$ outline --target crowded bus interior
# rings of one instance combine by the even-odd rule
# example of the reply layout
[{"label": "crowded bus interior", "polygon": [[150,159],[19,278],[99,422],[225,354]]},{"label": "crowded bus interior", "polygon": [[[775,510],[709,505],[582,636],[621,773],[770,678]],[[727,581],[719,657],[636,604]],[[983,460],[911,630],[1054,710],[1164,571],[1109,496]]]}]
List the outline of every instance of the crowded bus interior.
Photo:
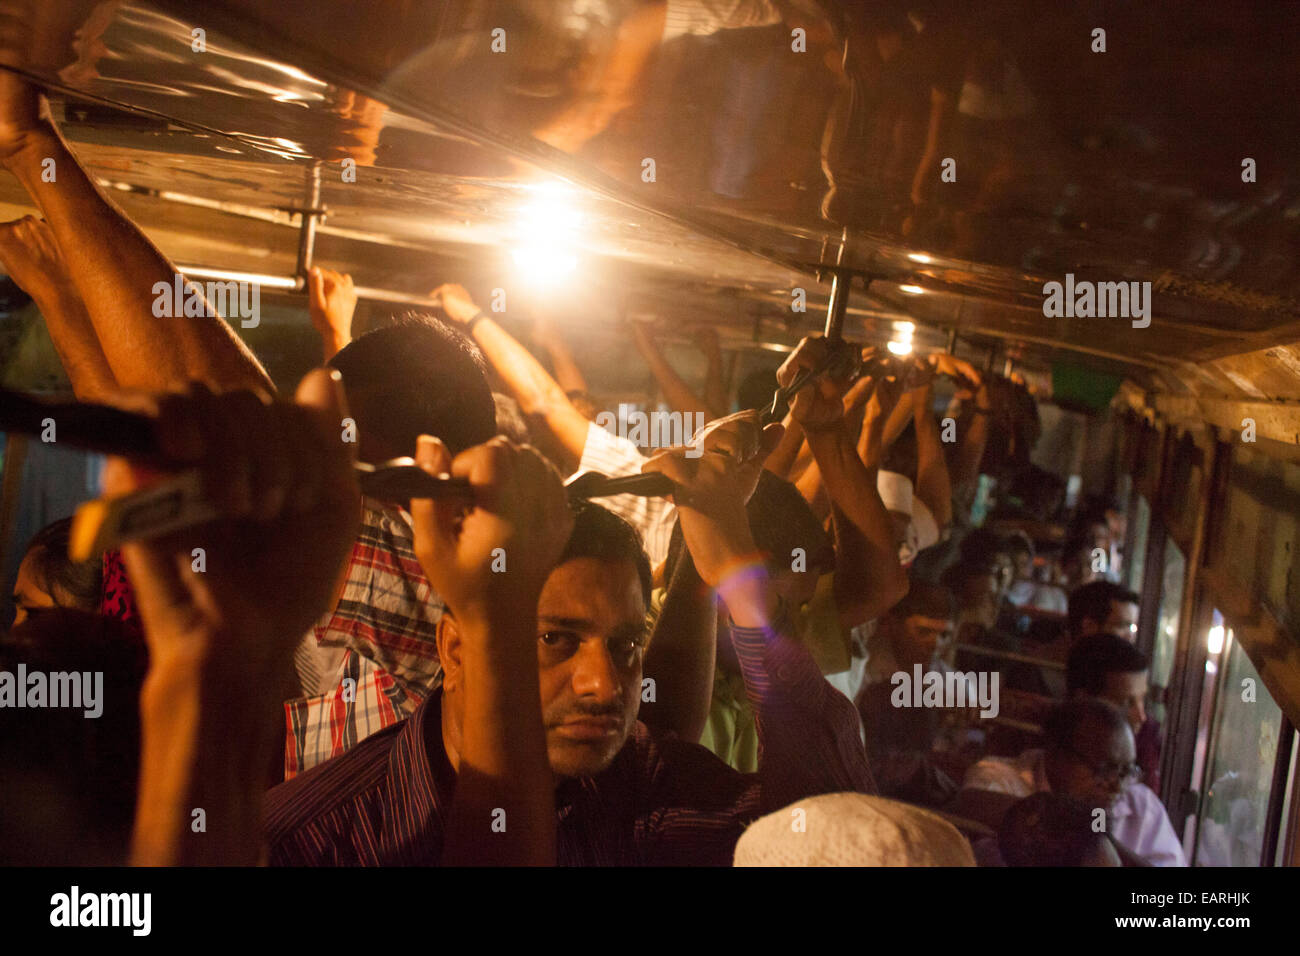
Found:
[{"label": "crowded bus interior", "polygon": [[0,0],[0,863],[23,866],[571,866],[1286,867],[1298,862],[1300,703],[1300,120],[1300,4],[989,0]]}]

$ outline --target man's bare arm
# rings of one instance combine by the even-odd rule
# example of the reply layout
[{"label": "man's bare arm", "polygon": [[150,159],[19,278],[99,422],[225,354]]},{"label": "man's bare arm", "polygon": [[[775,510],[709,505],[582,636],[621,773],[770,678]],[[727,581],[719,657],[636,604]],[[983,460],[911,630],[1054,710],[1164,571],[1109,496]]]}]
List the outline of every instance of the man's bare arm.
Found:
[{"label": "man's bare arm", "polygon": [[[68,271],[84,304],[106,358],[120,387],[160,391],[175,389],[191,380],[199,380],[218,390],[251,388],[270,394],[275,387],[250,351],[218,315],[159,319],[154,313],[156,283],[174,287],[176,269],[133,223],[108,200],[82,169],[50,121],[39,116],[37,93],[19,75],[0,69],[0,160],[29,193],[52,229]],[[52,183],[43,179],[49,160],[53,160],[56,178]]]},{"label": "man's bare arm", "polygon": [[631,328],[638,350],[649,366],[666,400],[673,410],[688,414],[702,412],[709,421],[723,416],[721,410],[712,408],[690,388],[666,359],[648,327],[641,322],[632,322]]},{"label": "man's bare arm", "polygon": [[674,732],[683,740],[697,743],[707,722],[712,697],[716,652],[716,608],[712,591],[698,575],[689,552],[684,549],[668,588],[664,603],[645,657],[643,673],[665,691],[641,706],[641,718],[647,725]]},{"label": "man's bare arm", "polygon": [[916,496],[922,500],[932,513],[940,530],[948,525],[952,518],[952,490],[946,458],[943,449],[938,424],[930,410],[933,398],[932,386],[912,392],[918,458],[916,481]]},{"label": "man's bare arm", "polygon": [[117,382],[99,343],[88,313],[64,266],[52,232],[46,223],[30,215],[16,221],[0,224],[0,264],[14,281],[30,295],[44,318],[50,337],[77,398],[82,401],[102,402],[118,389]]},{"label": "man's bare arm", "polygon": [[431,293],[452,320],[464,326],[478,315],[482,316],[473,326],[471,335],[499,375],[525,415],[541,417],[565,451],[577,461],[581,461],[590,423],[571,403],[560,386],[528,350],[496,322],[481,312],[463,287],[447,283]]}]

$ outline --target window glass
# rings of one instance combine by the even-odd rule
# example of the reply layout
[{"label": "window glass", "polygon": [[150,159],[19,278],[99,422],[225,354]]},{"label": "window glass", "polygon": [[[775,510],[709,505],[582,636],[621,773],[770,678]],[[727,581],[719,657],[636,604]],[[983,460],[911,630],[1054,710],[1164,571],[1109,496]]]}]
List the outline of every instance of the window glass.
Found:
[{"label": "window glass", "polygon": [[1202,784],[1196,852],[1196,866],[1258,866],[1261,859],[1271,785],[1282,726],[1282,712],[1271,697],[1242,646],[1234,641],[1233,632],[1218,625],[1210,631],[1211,651],[1215,643],[1222,640],[1225,662],[1219,684],[1210,741],[1210,752]]},{"label": "window glass", "polygon": [[1167,538],[1164,546],[1162,584],[1150,675],[1152,716],[1164,722],[1164,691],[1169,685],[1172,672],[1177,644],[1181,606],[1183,598],[1186,562],[1181,550],[1172,538]]},{"label": "window glass", "polygon": [[1145,554],[1149,535],[1151,512],[1150,506],[1145,497],[1139,494],[1131,521],[1131,533],[1125,549],[1125,586],[1129,589],[1141,594],[1145,564]]}]

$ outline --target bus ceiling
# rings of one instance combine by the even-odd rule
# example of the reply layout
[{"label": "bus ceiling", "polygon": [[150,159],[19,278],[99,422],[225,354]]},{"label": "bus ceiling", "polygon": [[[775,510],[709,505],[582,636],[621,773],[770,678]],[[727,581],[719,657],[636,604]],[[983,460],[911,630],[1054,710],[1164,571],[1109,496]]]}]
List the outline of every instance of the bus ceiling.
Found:
[{"label": "bus ceiling", "polygon": [[[1044,17],[1030,0],[987,6],[929,0],[872,4],[826,0],[751,0],[725,5],[647,0],[412,0],[379,6],[336,0],[301,5],[232,0],[95,3],[54,3],[36,24],[25,72],[43,85],[78,155],[175,262],[197,277],[242,273],[293,296],[310,261],[351,271],[364,298],[420,304],[441,280],[560,298],[597,335],[631,313],[717,325],[725,347],[783,349],[823,321],[834,270],[849,287],[844,336],[883,343],[899,333],[923,348],[955,347],[988,367],[1013,365],[1060,381],[1062,368],[1125,380],[1129,405],[1230,428],[1253,409],[1271,439],[1300,444],[1300,183],[1294,172],[1300,61],[1284,44],[1300,32],[1300,6],[1180,5],[1176,26],[1154,4],[1112,9],[1100,26],[1081,8]],[[17,183],[0,180],[0,216],[28,212]]]}]

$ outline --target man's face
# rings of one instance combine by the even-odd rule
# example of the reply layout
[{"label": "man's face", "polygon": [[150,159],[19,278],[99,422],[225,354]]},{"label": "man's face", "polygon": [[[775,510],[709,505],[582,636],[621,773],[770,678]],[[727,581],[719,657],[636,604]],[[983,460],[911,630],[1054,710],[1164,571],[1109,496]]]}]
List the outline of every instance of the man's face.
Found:
[{"label": "man's face", "polygon": [[1111,601],[1109,614],[1102,628],[1102,632],[1117,635],[1132,643],[1136,642],[1137,634],[1138,608],[1137,603],[1127,602]]},{"label": "man's face", "polygon": [[538,608],[538,655],[542,711],[550,764],[557,776],[576,777],[593,775],[608,767],[631,733],[640,704],[643,650],[648,635],[640,580],[633,562],[578,558],[563,563],[552,572],[543,589]]},{"label": "man's face", "polygon": [[912,614],[897,625],[892,641],[894,653],[900,667],[909,669],[916,664],[929,667],[937,652],[946,648],[953,638],[955,625],[952,620]]},{"label": "man's face", "polygon": [[1033,557],[1028,551],[1018,550],[1012,553],[1015,577],[1018,580],[1028,581],[1033,579]]},{"label": "man's face", "polygon": [[1049,781],[1054,792],[1075,799],[1090,808],[1110,809],[1123,792],[1132,776],[1135,758],[1134,736],[1126,725],[1103,733],[1095,728],[1079,727],[1069,749],[1053,755],[1048,767]]},{"label": "man's face", "polygon": [[1110,673],[1106,675],[1101,697],[1115,705],[1124,712],[1135,736],[1146,719],[1145,704],[1148,692],[1148,674],[1144,671],[1132,673]]},{"label": "man's face", "polygon": [[19,566],[12,597],[15,608],[14,626],[21,624],[32,610],[56,606],[55,597],[42,588],[37,582],[34,571],[36,554],[33,552],[26,555]]}]

